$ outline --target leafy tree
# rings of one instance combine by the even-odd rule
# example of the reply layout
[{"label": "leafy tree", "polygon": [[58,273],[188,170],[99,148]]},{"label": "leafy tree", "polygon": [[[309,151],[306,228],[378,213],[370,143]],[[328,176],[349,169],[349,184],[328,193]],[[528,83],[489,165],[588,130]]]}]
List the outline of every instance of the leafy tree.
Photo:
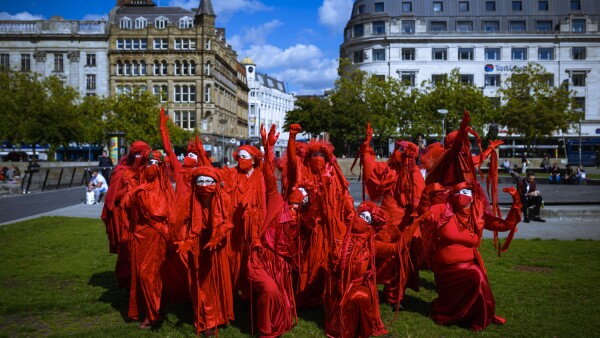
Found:
[{"label": "leafy tree", "polygon": [[509,134],[518,134],[522,135],[528,147],[539,137],[550,136],[555,132],[560,131],[567,132],[571,124],[578,121],[579,115],[571,109],[574,92],[570,91],[564,86],[556,87],[550,84],[552,76],[544,67],[538,64],[530,63],[526,66],[521,68],[515,68],[513,73],[505,81],[505,85],[500,91],[505,104],[502,108],[502,115],[499,122],[507,128]]},{"label": "leafy tree", "polygon": [[110,109],[110,100],[107,98],[95,96],[86,96],[79,105],[78,109],[80,116],[81,125],[80,129],[81,131],[77,136],[76,142],[94,144],[101,144],[105,143],[107,138],[106,129],[106,116]]},{"label": "leafy tree", "polygon": [[297,99],[295,104],[297,108],[287,113],[285,118],[284,129],[289,131],[289,124],[300,124],[305,132],[311,135],[311,137],[316,137],[322,132],[329,129],[331,126],[331,121],[333,120],[331,106],[326,98],[311,96],[313,97],[300,97]]}]

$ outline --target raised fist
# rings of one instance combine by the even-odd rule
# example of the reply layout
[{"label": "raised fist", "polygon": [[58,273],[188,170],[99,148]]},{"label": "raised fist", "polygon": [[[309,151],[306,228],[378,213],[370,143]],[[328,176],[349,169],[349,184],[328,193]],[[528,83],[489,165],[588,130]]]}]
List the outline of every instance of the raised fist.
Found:
[{"label": "raised fist", "polygon": [[165,116],[164,110],[164,106],[162,106],[160,112],[160,125],[161,127],[166,126],[166,124],[169,118],[168,114],[166,115]]},{"label": "raised fist", "polygon": [[301,128],[300,124],[290,124],[289,128],[290,134],[290,135],[294,136],[301,132],[302,132],[302,128]]},{"label": "raised fist", "polygon": [[372,140],[373,134],[373,130],[371,126],[370,121],[367,125],[366,134],[365,143],[369,145]]},{"label": "raised fist", "polygon": [[490,147],[492,147],[492,149],[495,149],[500,145],[505,143],[501,140],[493,140],[495,141],[490,141]]},{"label": "raised fist", "polygon": [[469,126],[470,120],[470,116],[467,110],[464,110],[463,117],[463,119],[461,123],[460,128],[462,130],[467,130],[465,129]]}]

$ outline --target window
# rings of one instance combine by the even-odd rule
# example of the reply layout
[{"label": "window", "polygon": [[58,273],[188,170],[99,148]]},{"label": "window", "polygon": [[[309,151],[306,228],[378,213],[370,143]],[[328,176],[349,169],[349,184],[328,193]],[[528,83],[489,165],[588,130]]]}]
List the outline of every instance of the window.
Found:
[{"label": "window", "polygon": [[176,50],[195,50],[196,48],[196,44],[194,39],[184,38],[177,38],[175,39],[174,40],[174,45]]},{"label": "window", "polygon": [[541,21],[536,21],[535,25],[536,27],[536,31],[541,32],[551,32],[552,30],[552,21],[546,20],[539,20]]},{"label": "window", "polygon": [[162,76],[167,75],[168,66],[166,61],[160,61],[156,60],[153,64],[153,75],[160,75]]},{"label": "window", "polygon": [[165,38],[155,38],[153,41],[153,49],[156,50],[167,50],[168,48],[168,40]]},{"label": "window", "polygon": [[486,87],[500,87],[501,83],[501,76],[498,74],[485,74],[484,78]]},{"label": "window", "polygon": [[434,1],[436,2],[433,2],[433,11],[436,12],[443,12],[443,3],[438,1]]},{"label": "window", "polygon": [[432,74],[432,82],[434,85],[438,85],[441,84],[446,81],[447,77],[447,75],[445,74]]},{"label": "window", "polygon": [[413,20],[402,20],[401,27],[403,33],[414,33],[415,31],[415,21]]},{"label": "window", "polygon": [[89,90],[95,90],[96,88],[96,75],[94,74],[87,74],[86,77],[86,89]]},{"label": "window", "polygon": [[473,85],[474,83],[474,75],[472,74],[461,74],[460,76],[460,80],[462,84],[469,85]]},{"label": "window", "polygon": [[431,24],[431,31],[434,32],[443,32],[447,30],[447,25],[445,21],[432,21]]},{"label": "window", "polygon": [[459,11],[462,12],[468,12],[469,10],[469,2],[467,1],[460,1],[459,4]]},{"label": "window", "polygon": [[8,70],[10,67],[10,59],[9,54],[0,54],[0,69],[3,70]]},{"label": "window", "polygon": [[415,60],[415,57],[416,53],[415,48],[402,48],[402,60]]},{"label": "window", "polygon": [[96,54],[88,54],[90,53],[86,54],[86,66],[96,66]]},{"label": "window", "polygon": [[432,60],[447,60],[447,48],[432,48]]},{"label": "window", "polygon": [[364,55],[363,51],[356,51],[353,53],[353,57],[354,63],[362,63],[364,60]]},{"label": "window", "polygon": [[570,9],[573,10],[581,10],[581,4],[580,0],[571,0],[570,3]]},{"label": "window", "polygon": [[142,29],[146,28],[147,24],[147,19],[146,19],[142,17],[138,17],[140,18],[136,18],[135,23],[135,29]]},{"label": "window", "polygon": [[147,66],[145,61],[143,59],[139,64],[139,75],[144,76],[147,74]]},{"label": "window", "polygon": [[538,49],[538,59],[541,60],[554,60],[554,48],[552,47],[541,47],[539,48]]},{"label": "window", "polygon": [[410,87],[414,87],[415,85],[415,73],[413,72],[402,72],[401,75],[401,82],[405,85]]},{"label": "window", "polygon": [[124,39],[120,38],[122,39],[117,39],[117,49],[120,50],[146,50],[147,48],[147,40],[145,39]]},{"label": "window", "polygon": [[123,50],[124,48],[124,40],[122,39],[117,39],[116,46],[117,50]]},{"label": "window", "polygon": [[585,60],[586,58],[586,47],[572,47],[572,59],[575,60]]},{"label": "window", "polygon": [[160,102],[167,102],[168,100],[168,86],[166,85],[154,85],[153,88],[153,94],[158,98]]},{"label": "window", "polygon": [[206,50],[210,50],[211,48],[211,40],[209,39],[208,38],[205,42],[205,48]]},{"label": "window", "polygon": [[458,59],[461,60],[474,60],[474,48],[458,48]]},{"label": "window", "polygon": [[374,34],[385,34],[385,22],[383,21],[376,21],[372,23],[373,33]]},{"label": "window", "polygon": [[519,48],[512,48],[511,53],[511,60],[527,60],[527,48],[523,48],[521,47]]},{"label": "window", "polygon": [[385,49],[373,49],[373,61],[384,61],[386,60],[385,55]]},{"label": "window", "polygon": [[54,55],[54,72],[64,72],[64,55],[59,53],[55,54]]},{"label": "window", "polygon": [[548,11],[549,9],[549,4],[547,0],[542,0],[538,1],[538,10],[541,11]]},{"label": "window", "polygon": [[179,20],[179,28],[182,29],[192,28],[193,26],[193,20],[189,17],[184,17]]},{"label": "window", "polygon": [[484,51],[484,56],[485,60],[501,60],[501,48],[485,48]]},{"label": "window", "polygon": [[116,75],[123,75],[124,73],[124,67],[123,63],[119,60],[116,65]]},{"label": "window", "polygon": [[542,74],[542,78],[545,80],[546,84],[550,87],[554,87],[554,74]]},{"label": "window", "polygon": [[31,55],[29,54],[21,54],[21,70],[22,72],[26,72],[31,70]]},{"label": "window", "polygon": [[122,18],[119,22],[119,28],[122,29],[131,29],[132,27],[132,22],[130,18],[124,17],[126,18]]},{"label": "window", "polygon": [[191,85],[190,86],[186,85],[175,85],[174,88],[174,102],[182,103],[189,102],[194,102],[196,101],[196,97],[195,86]]},{"label": "window", "polygon": [[586,20],[584,19],[573,19],[572,22],[572,32],[578,33],[582,33],[586,32]]},{"label": "window", "polygon": [[206,85],[205,87],[204,96],[204,101],[206,102],[210,102],[211,100],[211,87],[210,85]]},{"label": "window", "polygon": [[364,5],[360,5],[358,8],[358,14],[363,14],[364,12],[365,7]]},{"label": "window", "polygon": [[497,21],[483,21],[482,24],[482,30],[486,32],[495,32],[499,31],[499,22]]},{"label": "window", "polygon": [[512,1],[512,10],[515,11],[522,11],[522,1]]},{"label": "window", "polygon": [[195,111],[179,110],[175,110],[174,113],[174,123],[183,129],[193,129],[196,127],[195,118]]},{"label": "window", "polygon": [[486,1],[485,4],[486,11],[496,11],[496,5],[495,1]]},{"label": "window", "polygon": [[586,85],[586,74],[584,73],[573,73],[571,76],[572,83],[574,87],[585,87]]},{"label": "window", "polygon": [[516,20],[514,21],[509,21],[509,31],[516,32],[522,32],[526,30],[526,26],[525,21]]},{"label": "window", "polygon": [[168,23],[168,20],[164,18],[157,18],[155,21],[155,28],[160,29],[165,29]]},{"label": "window", "polygon": [[356,24],[358,25],[354,25],[353,29],[354,33],[354,37],[359,37],[364,35],[364,25],[362,24]]},{"label": "window", "polygon": [[402,10],[405,14],[406,13],[412,12],[412,2],[402,2]]},{"label": "window", "polygon": [[378,13],[384,12],[385,8],[384,7],[384,3],[382,2],[378,2],[374,4],[374,10],[377,14]]},{"label": "window", "polygon": [[456,31],[463,32],[468,32],[473,31],[473,22],[471,21],[457,21],[456,26]]}]

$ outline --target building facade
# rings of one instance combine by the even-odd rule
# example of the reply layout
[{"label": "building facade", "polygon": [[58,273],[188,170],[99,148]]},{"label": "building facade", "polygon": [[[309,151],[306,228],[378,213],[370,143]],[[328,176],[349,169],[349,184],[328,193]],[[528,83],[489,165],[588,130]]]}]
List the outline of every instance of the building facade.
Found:
[{"label": "building facade", "polygon": [[[253,60],[249,58],[244,58],[241,63],[245,67],[250,89],[249,98],[248,127],[249,137],[251,143],[259,148],[262,144],[260,133],[260,126],[263,125],[268,129],[272,124],[276,125],[278,130],[282,130],[285,120],[286,113],[294,109],[295,96],[287,91],[285,84],[281,81],[267,75],[258,72],[255,64]],[[279,157],[283,155],[289,139],[289,132],[281,132],[278,140],[274,148],[275,156]]]},{"label": "building facade", "polygon": [[[544,0],[432,0],[428,1],[408,0],[397,1],[387,0],[356,0],[344,32],[344,41],[340,49],[340,56],[350,60],[354,66],[371,74],[397,78],[413,86],[419,86],[422,81],[429,80],[435,82],[437,77],[458,67],[463,80],[480,88],[487,97],[499,97],[498,90],[504,81],[516,68],[532,62],[542,65],[553,75],[551,82],[554,86],[569,84],[569,88],[575,91],[576,104],[584,109],[585,117],[581,126],[581,135],[600,137],[600,92],[594,89],[600,88],[600,1],[582,0],[564,0],[560,1]],[[574,137],[579,134],[576,127],[567,137]]]},{"label": "building facade", "polygon": [[150,0],[118,0],[109,17],[109,36],[110,94],[128,93],[137,90],[148,90],[158,97],[175,123],[185,130],[199,130],[206,151],[217,161],[227,162],[241,141],[247,139],[247,104],[242,108],[241,102],[247,102],[248,87],[245,83],[245,76],[239,66],[236,53],[226,41],[224,28],[215,28],[216,17],[210,0],[202,0],[197,10],[191,11],[178,7],[160,7]]},{"label": "building facade", "polygon": [[108,68],[107,47],[108,35],[105,21],[87,21],[65,20],[60,17],[54,17],[49,20],[23,21],[0,21],[0,68],[21,71],[38,73],[41,77],[57,76],[66,84],[76,89],[82,95],[94,95],[105,96],[109,95],[108,84]]}]

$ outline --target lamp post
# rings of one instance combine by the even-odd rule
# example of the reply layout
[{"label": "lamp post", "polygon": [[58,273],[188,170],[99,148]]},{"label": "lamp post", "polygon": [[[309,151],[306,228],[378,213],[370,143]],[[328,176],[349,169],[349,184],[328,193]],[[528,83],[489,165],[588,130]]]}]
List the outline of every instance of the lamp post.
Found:
[{"label": "lamp post", "polygon": [[578,113],[579,121],[578,135],[579,137],[578,157],[578,162],[579,166],[581,166],[582,160],[582,139],[581,130],[582,116],[584,112],[583,108],[577,108],[573,110]]},{"label": "lamp post", "polygon": [[223,118],[219,120],[220,125],[221,123],[222,129],[222,158],[221,160],[223,168],[225,165],[225,141],[224,134],[225,126],[227,122],[227,119]]},{"label": "lamp post", "polygon": [[445,117],[448,113],[448,110],[446,109],[438,109],[437,112],[442,115],[442,139],[441,137],[442,143],[444,142],[445,134]]}]

